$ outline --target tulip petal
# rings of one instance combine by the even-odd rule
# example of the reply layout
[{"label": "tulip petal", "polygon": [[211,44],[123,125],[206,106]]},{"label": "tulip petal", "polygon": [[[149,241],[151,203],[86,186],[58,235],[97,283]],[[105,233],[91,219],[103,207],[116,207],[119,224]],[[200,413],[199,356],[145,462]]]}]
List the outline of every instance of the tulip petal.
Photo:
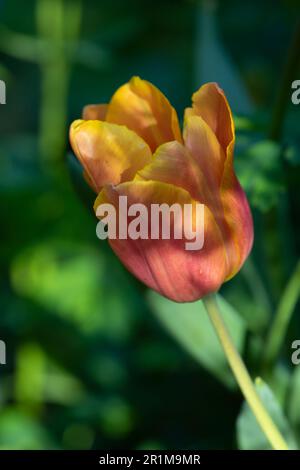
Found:
[{"label": "tulip petal", "polygon": [[186,117],[184,127],[184,139],[185,145],[197,162],[206,178],[211,191],[215,193],[218,189],[221,183],[222,176],[225,158],[225,154],[215,134],[202,117],[194,115]]},{"label": "tulip petal", "polygon": [[149,81],[142,80],[138,77],[133,77],[128,83],[120,87],[113,96],[109,104],[106,119],[108,122],[125,125],[130,129],[134,131],[144,139],[153,151],[160,145],[165,142],[176,140],[181,141],[181,134],[177,114],[175,110],[165,96],[153,85]]},{"label": "tulip petal", "polygon": [[216,136],[226,155],[228,147],[235,137],[234,130],[234,125],[231,111],[223,90],[215,83],[207,83],[200,88],[192,97],[193,107],[186,110],[186,117],[193,115],[200,116],[208,125]]},{"label": "tulip petal", "polygon": [[148,145],[137,135],[125,127],[101,121],[93,120],[90,121],[78,120],[72,123],[70,131],[70,140],[74,152],[84,168],[87,179],[95,191],[99,192],[105,184],[117,184],[132,179],[138,170],[150,162],[152,156]]},{"label": "tulip petal", "polygon": [[232,258],[231,269],[226,279],[227,280],[234,276],[239,270],[249,254],[253,244],[254,233],[252,216],[246,196],[237,179],[231,165],[226,166],[221,191],[221,198],[224,211],[224,216],[230,229],[232,239],[236,255]]},{"label": "tulip petal", "polygon": [[86,105],[83,109],[82,115],[82,119],[87,120],[98,120],[105,121],[106,113],[107,113],[108,105],[106,104],[93,104],[89,105]]},{"label": "tulip petal", "polygon": [[[171,184],[184,189],[189,192],[192,198],[205,204],[213,214],[223,239],[227,257],[228,275],[231,273],[235,266],[239,261],[239,254],[233,240],[230,226],[227,221],[222,202],[219,184],[220,172],[220,165],[216,166],[219,170],[218,177],[214,177],[214,172],[210,173],[214,168],[210,169],[205,160],[214,161],[214,146],[218,149],[219,155],[216,151],[216,159],[221,156],[222,150],[214,135],[210,135],[211,131],[208,131],[208,137],[213,140],[211,145],[207,138],[201,139],[201,129],[204,129],[204,135],[208,127],[201,118],[195,117],[191,117],[187,120],[200,120],[199,146],[197,142],[197,132],[198,126],[187,126],[187,133],[195,135],[185,137],[191,143],[195,139],[195,147],[192,145],[191,147],[202,153],[196,159],[194,150],[192,154],[188,149],[181,144],[177,142],[166,143],[159,147],[155,153],[151,162],[136,173],[135,181],[142,181],[153,180]],[[203,157],[203,165],[199,165],[199,158],[201,162]]]},{"label": "tulip petal", "polygon": [[[204,248],[194,251],[186,250],[185,240],[171,238],[170,240],[147,238],[149,239],[110,239],[109,243],[114,251],[130,272],[151,288],[174,301],[183,302],[193,301],[202,297],[210,292],[218,290],[223,281],[226,274],[226,257],[222,238],[213,216],[209,209],[205,205],[204,214]],[[96,211],[100,203],[109,202],[119,210],[119,196],[128,196],[128,206],[134,203],[143,203],[148,209],[147,220],[150,228],[151,216],[151,205],[165,203],[170,205],[174,203],[185,204],[191,204],[195,207],[196,202],[192,199],[188,192],[172,185],[154,181],[134,181],[121,184],[115,187],[105,187],[96,200],[94,207]],[[174,220],[171,218],[171,235],[174,228]]]},{"label": "tulip petal", "polygon": [[183,189],[189,192],[193,199],[200,201],[207,204],[210,198],[208,193],[209,191],[205,177],[200,167],[187,148],[177,141],[173,141],[160,146],[154,154],[151,162],[143,168],[137,172],[135,179],[143,181],[151,180],[158,181],[174,185]]},{"label": "tulip petal", "polygon": [[199,116],[205,121],[215,134],[221,146],[226,157],[224,163],[221,176],[220,189],[220,194],[224,217],[227,226],[223,232],[230,242],[228,248],[230,263],[230,267],[227,279],[231,278],[240,268],[250,252],[253,242],[253,223],[251,213],[246,196],[237,179],[234,171],[233,162],[233,154],[235,139],[234,124],[231,111],[223,90],[216,83],[209,83],[202,86],[192,97],[193,107],[186,110],[185,119],[188,120],[192,116]]}]

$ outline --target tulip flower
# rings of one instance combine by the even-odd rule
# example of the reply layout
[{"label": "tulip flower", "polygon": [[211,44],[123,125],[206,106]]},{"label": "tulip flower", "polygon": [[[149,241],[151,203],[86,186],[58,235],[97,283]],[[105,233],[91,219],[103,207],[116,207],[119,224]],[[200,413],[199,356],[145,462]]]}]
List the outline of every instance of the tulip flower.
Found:
[{"label": "tulip flower", "polygon": [[84,108],[82,119],[74,121],[70,130],[70,139],[73,150],[83,167],[86,180],[97,194],[94,209],[104,203],[111,203],[118,210],[118,198],[126,195],[130,204],[140,203],[149,208],[153,204],[194,204],[198,202],[204,204],[204,245],[200,250],[190,251],[185,249],[184,240],[172,239],[110,239],[109,242],[113,250],[130,272],[152,289],[175,301],[182,302],[193,301],[218,290],[223,282],[233,277],[241,267],[248,255],[253,241],[253,223],[247,200],[234,172],[233,157],[235,139],[233,118],[226,97],[220,87],[214,83],[204,84],[192,97],[192,105],[185,110],[182,133],[176,112],[164,95],[152,84],[134,76],[130,81],[117,90],[108,104],[91,105]]},{"label": "tulip flower", "polygon": [[[84,107],[83,118],[71,124],[70,135],[71,145],[84,170],[84,177],[97,194],[94,206],[97,216],[102,217],[98,210],[107,204],[119,213],[119,221],[124,220],[128,226],[129,213],[124,217],[121,201],[125,197],[131,207],[138,204],[144,208],[152,208],[156,205],[174,205],[194,207],[200,204],[204,207],[204,243],[199,249],[188,251],[184,238],[125,237],[119,235],[108,239],[111,247],[130,272],[151,288],[170,299],[179,302],[188,302],[203,298],[203,302],[229,364],[245,398],[262,430],[274,449],[283,450],[288,449],[287,443],[265,407],[237,350],[226,326],[214,295],[223,283],[233,277],[241,267],[250,252],[253,241],[253,223],[247,200],[234,172],[233,157],[235,138],[232,114],[224,93],[216,83],[206,83],[192,97],[192,106],[185,110],[182,133],[176,112],[164,95],[149,82],[134,77],[115,92],[109,104],[91,105]],[[174,217],[170,221],[173,226],[173,235],[178,228]],[[194,227],[194,212],[190,212],[191,224]],[[153,216],[150,209],[146,218]]]}]

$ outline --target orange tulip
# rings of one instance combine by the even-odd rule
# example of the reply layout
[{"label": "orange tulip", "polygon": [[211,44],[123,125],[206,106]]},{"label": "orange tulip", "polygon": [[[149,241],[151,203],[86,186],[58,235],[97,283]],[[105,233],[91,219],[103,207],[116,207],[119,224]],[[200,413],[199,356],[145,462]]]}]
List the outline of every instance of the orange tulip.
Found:
[{"label": "orange tulip", "polygon": [[204,204],[204,247],[195,251],[186,251],[183,240],[173,239],[109,239],[111,247],[124,264],[133,274],[147,285],[170,299],[180,302],[193,301],[219,289],[222,283],[236,274],[249,254],[253,240],[253,223],[247,200],[234,172],[233,163],[233,154],[235,138],[231,111],[223,91],[214,83],[205,84],[192,96],[192,107],[185,109],[183,132],[181,132],[176,112],[164,95],[149,82],[135,77],[116,91],[108,105],[91,105],[84,108],[83,119],[74,121],[70,130],[71,145],[84,170],[87,181],[98,195],[94,205],[95,211],[102,202],[110,202],[118,209],[118,196],[127,196],[129,204],[141,203],[148,207],[154,204],[194,204],[198,202]]}]

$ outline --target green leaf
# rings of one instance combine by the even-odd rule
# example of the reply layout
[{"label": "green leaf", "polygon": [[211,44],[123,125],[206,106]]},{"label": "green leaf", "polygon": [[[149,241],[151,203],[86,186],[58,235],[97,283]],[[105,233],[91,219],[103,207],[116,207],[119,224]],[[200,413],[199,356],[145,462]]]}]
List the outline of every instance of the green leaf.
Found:
[{"label": "green leaf", "polygon": [[[239,449],[244,450],[268,450],[273,449],[262,431],[255,417],[245,401],[237,421],[237,436]],[[255,383],[256,389],[262,401],[274,422],[282,434],[290,449],[297,449],[297,443],[289,424],[281,408],[272,391],[266,383],[262,379],[257,378]]]},{"label": "green leaf", "polygon": [[31,299],[53,314],[62,317],[88,334],[98,331],[102,332],[112,338],[126,338],[130,334],[133,317],[132,313],[139,307],[135,291],[130,279],[111,252],[101,248],[97,249],[88,245],[80,244],[69,241],[49,240],[48,242],[42,243],[26,249],[19,254],[14,260],[11,267],[11,276],[14,290],[21,296]]},{"label": "green leaf", "polygon": [[280,157],[281,153],[281,147],[272,141],[264,140],[255,143],[249,146],[239,155],[237,155],[235,167],[240,181],[250,200],[252,206],[263,212],[267,211],[276,205],[284,190],[282,164]]},{"label": "green leaf", "polygon": [[[293,374],[289,384],[290,386],[290,392],[288,406],[288,415],[291,422],[296,428],[300,437],[300,366],[295,366]],[[296,350],[291,349],[291,354]]]},{"label": "green leaf", "polygon": [[300,165],[300,150],[296,143],[295,144],[294,142],[287,147],[286,147],[283,153],[283,156],[284,158],[292,167],[296,167]]},{"label": "green leaf", "polygon": [[22,411],[12,407],[6,407],[5,411],[2,412],[0,416],[0,450],[32,450],[52,449],[56,447],[51,436],[45,427],[43,427],[41,423],[28,414]]},{"label": "green leaf", "polygon": [[[235,383],[232,375],[221,347],[212,326],[202,301],[181,304],[173,302],[151,291],[149,294],[149,301],[153,311],[160,321],[185,350],[190,354],[204,367],[226,385],[231,386]],[[246,330],[245,323],[240,316],[235,310],[225,299],[218,295],[218,302],[226,323],[236,346],[241,353],[243,348]]]}]

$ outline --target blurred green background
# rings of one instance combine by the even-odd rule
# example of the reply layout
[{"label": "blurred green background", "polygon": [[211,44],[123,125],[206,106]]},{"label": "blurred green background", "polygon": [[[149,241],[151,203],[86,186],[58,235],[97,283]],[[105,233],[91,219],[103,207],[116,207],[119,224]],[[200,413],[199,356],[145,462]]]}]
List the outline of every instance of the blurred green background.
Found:
[{"label": "blurred green background", "polygon": [[300,282],[299,256],[300,106],[291,105],[291,82],[300,78],[299,1],[220,1],[164,0],[157,2],[142,0],[26,0],[1,0],[0,5],[0,76],[7,86],[7,105],[0,105],[1,277],[0,339],[6,342],[6,365],[0,365],[0,449],[103,449],[107,448],[178,449],[224,449],[268,447],[232,378],[201,303],[178,305],[150,293],[124,269],[105,243],[96,239],[96,220],[92,211],[93,195],[86,187],[68,144],[68,127],[86,103],[107,102],[115,90],[135,74],[154,83],[166,94],[181,116],[193,92],[205,81],[217,81],[227,94],[234,113],[237,131],[236,170],[250,200],[255,223],[255,247],[243,270],[221,290],[220,304],[235,341],[254,377],[261,375],[268,385],[262,385],[262,393],[278,424],[293,447],[300,444],[300,368],[291,363],[291,342],[300,338],[299,304],[297,310]]}]

